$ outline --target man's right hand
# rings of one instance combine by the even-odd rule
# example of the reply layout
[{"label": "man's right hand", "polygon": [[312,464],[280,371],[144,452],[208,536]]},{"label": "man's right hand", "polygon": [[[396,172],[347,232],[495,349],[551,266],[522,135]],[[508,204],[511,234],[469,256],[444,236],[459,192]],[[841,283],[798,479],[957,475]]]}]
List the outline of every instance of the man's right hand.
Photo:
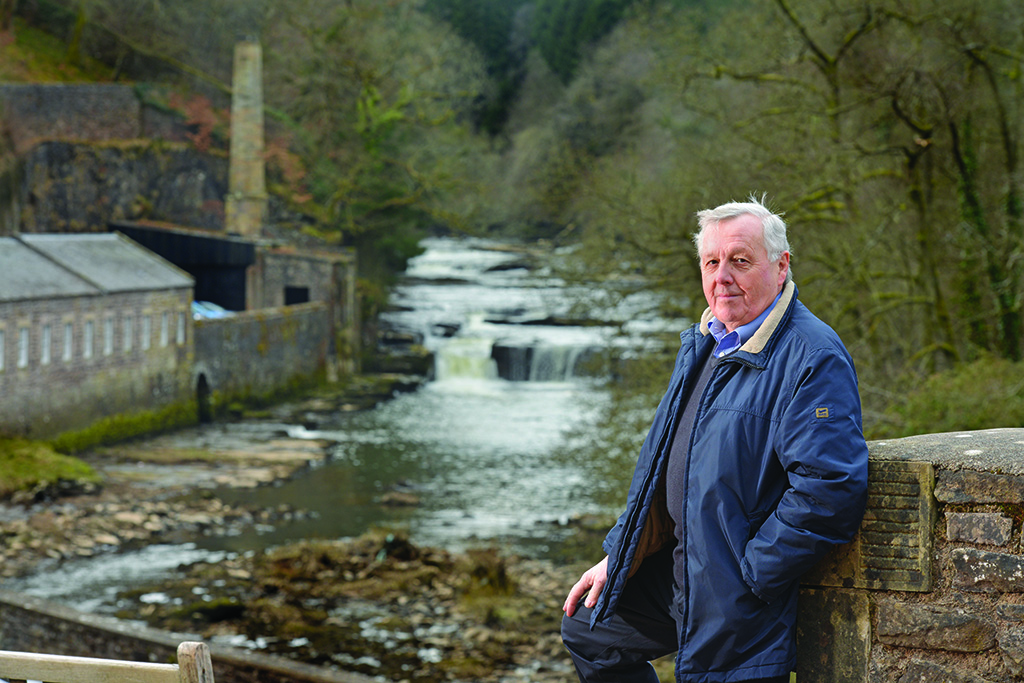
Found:
[{"label": "man's right hand", "polygon": [[608,556],[583,574],[580,579],[571,589],[563,605],[563,610],[570,618],[575,612],[580,599],[587,595],[584,605],[588,608],[594,607],[598,597],[602,591],[607,579],[607,572]]}]

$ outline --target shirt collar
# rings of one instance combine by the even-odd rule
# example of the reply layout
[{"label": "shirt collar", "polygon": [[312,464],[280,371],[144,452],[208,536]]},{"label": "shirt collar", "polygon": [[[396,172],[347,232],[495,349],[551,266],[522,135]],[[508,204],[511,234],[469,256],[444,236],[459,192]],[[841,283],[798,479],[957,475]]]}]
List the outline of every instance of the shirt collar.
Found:
[{"label": "shirt collar", "polygon": [[771,312],[781,297],[782,292],[780,291],[769,306],[756,318],[750,322],[740,326],[731,332],[727,331],[724,324],[713,317],[707,324],[709,331],[716,340],[717,344],[713,352],[714,356],[720,358],[730,354],[739,349],[757,330]]}]

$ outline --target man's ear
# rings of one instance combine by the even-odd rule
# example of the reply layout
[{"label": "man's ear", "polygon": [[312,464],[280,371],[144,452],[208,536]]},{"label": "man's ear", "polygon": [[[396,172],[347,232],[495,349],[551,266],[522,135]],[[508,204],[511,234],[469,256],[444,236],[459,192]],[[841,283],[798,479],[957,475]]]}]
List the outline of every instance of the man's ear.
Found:
[{"label": "man's ear", "polygon": [[779,275],[778,284],[781,286],[786,280],[789,269],[790,257],[790,253],[786,251],[780,256],[779,263]]}]

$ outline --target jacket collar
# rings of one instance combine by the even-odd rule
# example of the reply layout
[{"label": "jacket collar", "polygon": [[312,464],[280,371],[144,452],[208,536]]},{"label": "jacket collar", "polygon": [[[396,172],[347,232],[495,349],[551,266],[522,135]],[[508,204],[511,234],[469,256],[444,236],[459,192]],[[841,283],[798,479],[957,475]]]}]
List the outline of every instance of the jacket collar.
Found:
[{"label": "jacket collar", "polygon": [[[785,283],[781,297],[771,312],[751,338],[742,345],[739,350],[755,354],[759,353],[764,350],[765,346],[781,323],[793,300],[796,296],[796,285],[791,279]],[[699,328],[702,335],[709,335],[708,324],[713,316],[709,306],[702,315]]]}]

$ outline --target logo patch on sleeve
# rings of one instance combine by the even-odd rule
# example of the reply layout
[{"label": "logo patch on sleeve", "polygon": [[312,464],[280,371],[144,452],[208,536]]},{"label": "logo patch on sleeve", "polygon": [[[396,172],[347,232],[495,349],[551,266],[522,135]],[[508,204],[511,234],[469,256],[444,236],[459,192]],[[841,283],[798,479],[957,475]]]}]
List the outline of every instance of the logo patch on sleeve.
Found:
[{"label": "logo patch on sleeve", "polygon": [[818,419],[828,419],[830,416],[830,411],[829,407],[825,406],[820,406],[815,409],[815,417]]}]

